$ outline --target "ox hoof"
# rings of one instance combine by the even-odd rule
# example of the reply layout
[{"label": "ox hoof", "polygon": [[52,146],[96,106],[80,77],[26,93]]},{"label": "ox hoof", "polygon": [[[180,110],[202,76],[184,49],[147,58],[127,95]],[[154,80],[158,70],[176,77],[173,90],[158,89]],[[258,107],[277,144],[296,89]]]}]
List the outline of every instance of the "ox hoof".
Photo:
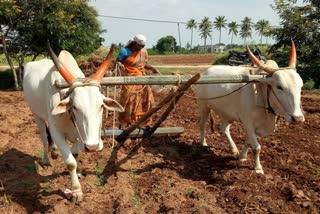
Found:
[{"label": "ox hoof", "polygon": [[246,162],[247,160],[247,158],[239,158],[239,161],[242,162]]},{"label": "ox hoof", "polygon": [[51,158],[54,159],[54,160],[58,158],[59,154],[57,151],[52,151],[51,154]]},{"label": "ox hoof", "polygon": [[234,151],[232,152],[234,157],[239,157],[240,154],[239,151]]},{"label": "ox hoof", "polygon": [[83,194],[81,189],[76,190],[72,190],[72,191],[68,189],[67,188],[64,192],[65,196],[70,200],[71,200],[72,203],[78,203],[83,200]]},{"label": "ox hoof", "polygon": [[255,172],[258,174],[264,174],[264,173],[263,169],[255,169]]},{"label": "ox hoof", "polygon": [[51,165],[51,164],[49,160],[41,160],[40,163],[39,163],[42,168],[47,169],[52,166]]},{"label": "ox hoof", "polygon": [[78,203],[82,201],[83,199],[83,193],[81,192],[82,193],[77,193],[73,194],[71,199],[72,203]]}]

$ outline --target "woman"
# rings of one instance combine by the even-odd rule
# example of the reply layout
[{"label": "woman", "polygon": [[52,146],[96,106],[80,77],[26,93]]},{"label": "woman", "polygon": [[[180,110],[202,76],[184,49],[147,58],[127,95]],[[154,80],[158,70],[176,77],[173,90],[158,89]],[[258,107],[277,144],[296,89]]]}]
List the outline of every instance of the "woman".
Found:
[{"label": "woman", "polygon": [[[133,123],[134,123],[143,115],[150,110],[154,101],[153,95],[151,89],[148,85],[123,85],[120,98],[120,103],[126,111],[119,113],[120,128],[128,126]],[[125,47],[121,49],[117,59],[117,61],[123,63],[125,70],[124,75],[131,76],[142,76],[146,75],[145,70],[149,70],[154,73],[158,73],[157,69],[147,64],[148,60],[148,55],[147,51],[144,47],[146,42],[146,38],[143,34],[139,34],[130,39]],[[150,126],[152,122],[152,118],[150,116],[141,126]]]}]

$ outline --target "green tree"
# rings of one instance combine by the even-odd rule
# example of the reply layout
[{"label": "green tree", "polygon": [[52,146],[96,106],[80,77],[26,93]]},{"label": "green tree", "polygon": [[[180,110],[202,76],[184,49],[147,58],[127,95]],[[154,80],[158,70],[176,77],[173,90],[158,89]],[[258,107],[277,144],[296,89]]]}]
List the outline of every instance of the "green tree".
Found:
[{"label": "green tree", "polygon": [[15,33],[14,32],[14,28],[17,24],[18,18],[22,13],[22,9],[16,5],[15,5],[14,1],[5,1],[0,3],[0,37],[3,50],[3,52],[12,71],[14,80],[14,85],[16,90],[20,89],[19,88],[19,85],[18,76],[11,58],[10,57],[7,46],[7,42],[11,34]]},{"label": "green tree", "polygon": [[219,16],[217,17],[216,17],[214,22],[213,23],[213,24],[216,30],[217,29],[219,32],[219,44],[221,44],[221,32],[222,28],[226,28],[227,23],[227,19],[226,21],[225,16]]},{"label": "green tree", "polygon": [[[47,41],[49,40],[56,53],[62,49],[71,50],[72,54],[76,55],[81,54],[85,54],[93,51],[100,46],[102,40],[98,35],[103,32],[97,19],[97,13],[94,8],[88,6],[87,1],[83,0],[72,1],[56,0],[49,1],[43,0],[16,0],[11,2],[11,8],[18,8],[17,13],[11,13],[9,19],[7,13],[0,6],[0,20],[5,20],[4,26],[10,26],[10,31],[6,34],[10,41],[10,46],[8,46],[8,54],[13,57],[22,59],[28,55],[34,56],[34,59],[38,54],[47,54]],[[2,31],[7,28],[2,27]],[[23,60],[18,61],[23,63]]]},{"label": "green tree", "polygon": [[244,38],[244,44],[246,44],[246,39],[250,37],[251,39],[252,35],[252,28],[253,24],[251,18],[247,17],[245,17],[241,22],[241,26],[240,35],[243,40]]},{"label": "green tree", "polygon": [[260,44],[262,44],[262,40],[263,36],[267,36],[268,34],[268,30],[270,26],[269,21],[262,19],[263,20],[259,20],[255,25],[255,29],[260,36]]},{"label": "green tree", "polygon": [[238,29],[239,25],[234,21],[228,24],[229,32],[229,36],[231,33],[231,46],[233,43],[233,36],[237,36],[238,32]]},{"label": "green tree", "polygon": [[204,38],[204,52],[206,48],[206,42],[208,37],[211,37],[212,28],[212,24],[209,19],[209,17],[204,17],[201,21],[201,23],[199,25],[200,36],[203,40]]},{"label": "green tree", "polygon": [[317,0],[306,0],[302,3],[295,0],[282,0],[280,1],[275,1],[273,8],[277,13],[281,19],[281,26],[273,30],[273,37],[275,40],[275,44],[271,47],[271,51],[281,66],[287,66],[289,59],[289,52],[290,40],[292,39],[295,43],[297,51],[298,66],[299,72],[304,81],[313,80],[316,88],[320,88],[320,73],[319,75],[320,67],[320,30],[320,2]]},{"label": "green tree", "polygon": [[175,38],[174,37],[169,35],[170,36],[163,37],[158,40],[156,45],[156,49],[161,53],[168,52],[175,52],[176,46],[177,48],[177,43]]},{"label": "green tree", "polygon": [[195,20],[196,19],[191,19],[187,22],[186,27],[186,28],[191,30],[191,36],[190,45],[190,49],[192,49],[193,35],[193,30],[197,28],[197,24]]}]

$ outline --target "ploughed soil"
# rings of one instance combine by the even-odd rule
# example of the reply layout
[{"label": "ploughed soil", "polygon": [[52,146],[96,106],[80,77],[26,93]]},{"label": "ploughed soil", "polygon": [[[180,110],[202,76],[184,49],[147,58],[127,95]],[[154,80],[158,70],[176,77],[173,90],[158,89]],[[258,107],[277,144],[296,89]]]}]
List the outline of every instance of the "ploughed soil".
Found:
[{"label": "ploughed soil", "polygon": [[[128,140],[122,145],[115,143],[115,147],[111,148],[112,139],[104,139],[104,148],[101,152],[91,153],[81,153],[78,162],[83,175],[80,180],[84,194],[84,200],[78,204],[74,204],[65,197],[63,191],[70,186],[70,177],[60,156],[55,160],[50,159],[52,167],[46,168],[41,167],[42,147],[38,131],[22,92],[0,91],[0,213],[168,213],[319,213],[320,209],[320,93],[303,91],[302,104],[305,112],[306,122],[298,125],[287,124],[281,118],[278,128],[273,135],[258,139],[262,146],[261,161],[266,175],[258,175],[253,170],[253,155],[250,149],[247,162],[240,162],[233,156],[225,139],[218,129],[219,118],[216,118],[215,133],[208,130],[207,141],[210,147],[202,147],[199,142],[199,115],[195,100],[188,96],[183,96],[162,126],[173,127],[180,126],[185,128],[185,132],[177,137],[155,137],[144,140]],[[243,147],[246,135],[238,122],[230,128],[239,149]],[[104,129],[112,129],[110,116],[104,123]],[[155,93],[157,103],[168,94]],[[153,117],[159,118],[160,112]]]},{"label": "ploughed soil", "polygon": [[189,54],[187,55],[151,55],[150,54],[149,59],[157,64],[172,65],[204,65],[202,64],[208,65],[213,64],[216,58],[216,55],[214,54]]}]

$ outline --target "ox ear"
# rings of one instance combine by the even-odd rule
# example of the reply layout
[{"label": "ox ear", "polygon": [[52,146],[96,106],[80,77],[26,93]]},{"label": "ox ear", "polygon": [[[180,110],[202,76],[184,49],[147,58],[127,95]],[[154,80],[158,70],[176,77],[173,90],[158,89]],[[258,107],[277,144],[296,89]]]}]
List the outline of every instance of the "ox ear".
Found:
[{"label": "ox ear", "polygon": [[52,115],[56,115],[61,114],[66,112],[68,108],[68,104],[70,103],[70,97],[68,97],[62,100],[56,105],[52,111]]},{"label": "ox ear", "polygon": [[122,112],[124,111],[124,108],[116,101],[110,98],[103,96],[104,108],[106,108],[106,109],[115,111]]}]

